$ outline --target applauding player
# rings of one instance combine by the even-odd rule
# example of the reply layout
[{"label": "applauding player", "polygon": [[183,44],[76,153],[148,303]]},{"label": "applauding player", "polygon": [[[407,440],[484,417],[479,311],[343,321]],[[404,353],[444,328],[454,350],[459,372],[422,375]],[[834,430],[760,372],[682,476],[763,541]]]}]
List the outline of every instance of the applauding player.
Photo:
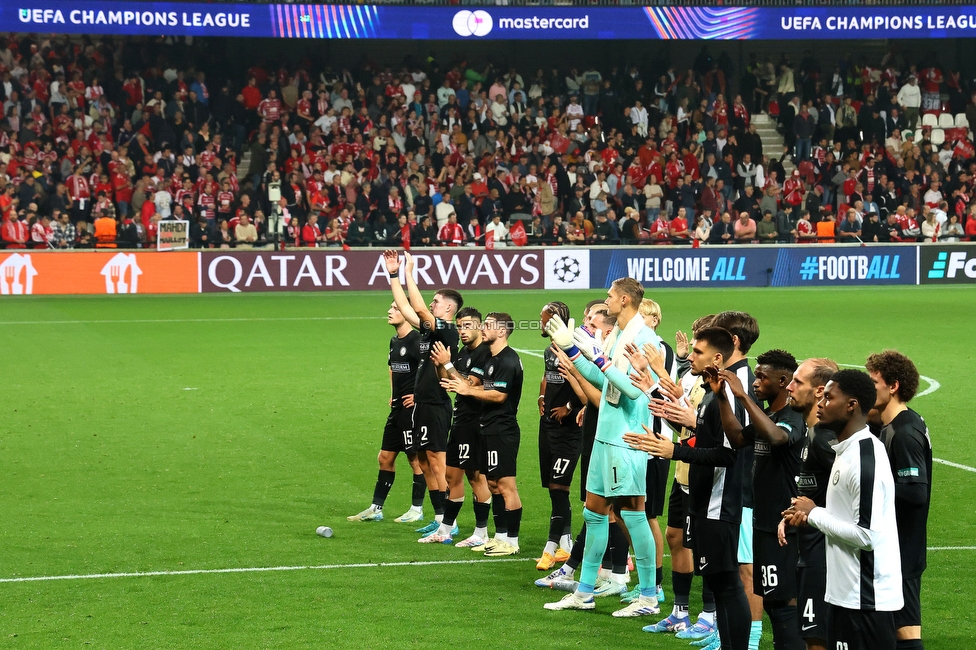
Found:
[{"label": "applauding player", "polygon": [[412,507],[395,521],[415,521],[423,519],[422,508],[425,483],[416,454],[413,450],[412,417],[416,372],[420,357],[420,334],[412,329],[394,302],[388,311],[388,323],[396,329],[396,335],[390,340],[389,362],[392,393],[390,401],[390,413],[385,427],[378,460],[380,469],[370,507],[356,515],[346,517],[350,521],[383,521],[383,505],[395,480],[395,459],[400,452],[405,452],[414,471]]},{"label": "applauding player", "polygon": [[757,356],[754,386],[756,398],[767,403],[765,411],[749,397],[737,376],[725,370],[720,373],[738,403],[745,407],[752,423],[742,428],[727,400],[719,401],[723,426],[732,444],[738,448],[749,444],[754,450],[753,484],[754,488],[754,508],[753,547],[757,571],[753,573],[754,593],[762,595],[763,605],[771,620],[775,647],[785,650],[802,650],[796,606],[796,583],[797,543],[779,546],[776,536],[781,514],[797,495],[796,477],[800,466],[800,454],[805,438],[805,423],[801,415],[788,405],[788,388],[798,364],[791,354],[781,350],[771,350]]},{"label": "applauding player", "polygon": [[[475,547],[484,544],[487,539],[487,522],[491,504],[491,496],[485,478],[480,472],[481,448],[480,422],[483,403],[475,398],[458,395],[455,400],[453,423],[448,444],[446,473],[449,489],[449,498],[445,506],[445,514],[438,530],[418,540],[422,543],[451,543],[457,529],[455,522],[464,500],[463,480],[466,475],[473,492],[476,527],[473,535],[456,545],[460,547]],[[435,342],[430,358],[438,365],[441,378],[461,379],[473,386],[480,386],[483,382],[487,361],[490,356],[490,344],[483,340],[481,330],[482,314],[472,307],[465,307],[457,312],[456,323],[463,346],[457,354],[457,365],[451,364],[451,353],[441,342]]]},{"label": "applauding player", "polygon": [[[491,356],[486,363],[485,377],[483,386],[475,386],[456,378],[442,379],[442,386],[460,396],[470,396],[484,402],[481,420],[483,470],[491,490],[496,528],[496,536],[478,548],[483,548],[487,557],[498,557],[518,554],[520,550],[518,538],[522,514],[522,507],[516,484],[517,460],[520,442],[520,432],[517,416],[523,381],[523,371],[520,356],[507,344],[515,323],[507,313],[493,312],[486,315],[483,327],[483,338],[490,346]],[[499,532],[499,524],[504,526],[505,533]]]},{"label": "applauding player", "polygon": [[619,618],[659,614],[654,577],[654,541],[645,513],[647,456],[630,449],[622,438],[623,434],[649,422],[646,395],[630,383],[629,375],[633,370],[625,353],[628,345],[659,344],[660,340],[637,313],[644,291],[640,283],[631,278],[621,278],[612,283],[606,302],[609,315],[617,318],[617,325],[602,345],[584,328],[575,331],[557,316],[550,318],[547,330],[553,341],[566,352],[585,379],[602,390],[596,440],[593,447],[587,480],[587,496],[584,514],[587,530],[580,583],[576,590],[557,602],[544,605],[549,610],[595,609],[594,591],[598,573],[609,535],[609,514],[615,502],[620,508],[620,520],[629,532],[634,549],[642,595],[626,607],[613,613]]},{"label": "applauding player", "polygon": [[400,263],[397,251],[386,250],[384,256],[395,303],[409,324],[420,330],[420,358],[414,395],[413,434],[419,459],[427,484],[436,519],[418,532],[429,533],[437,530],[443,518],[447,491],[446,468],[446,450],[451,414],[451,400],[440,384],[435,365],[429,358],[433,342],[440,341],[454,356],[458,345],[458,333],[453,321],[456,313],[463,305],[463,299],[457,291],[450,289],[441,289],[435,295],[429,307],[425,304],[412,275],[413,263],[409,253],[405,253],[407,265],[405,276],[407,287],[406,294],[399,278]]}]

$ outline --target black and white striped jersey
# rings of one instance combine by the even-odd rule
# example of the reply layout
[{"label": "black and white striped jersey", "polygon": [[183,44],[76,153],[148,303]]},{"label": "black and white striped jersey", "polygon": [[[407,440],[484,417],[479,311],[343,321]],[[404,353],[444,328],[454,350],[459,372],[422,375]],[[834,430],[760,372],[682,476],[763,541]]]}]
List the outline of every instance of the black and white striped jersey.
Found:
[{"label": "black and white striped jersey", "polygon": [[895,513],[895,491],[893,478],[883,443],[866,427],[847,439],[836,444],[834,448],[836,455],[826,493],[826,507],[813,509],[807,521],[825,534],[827,566],[826,601],[830,604],[852,610],[897,611],[903,607],[902,577],[898,535]]}]

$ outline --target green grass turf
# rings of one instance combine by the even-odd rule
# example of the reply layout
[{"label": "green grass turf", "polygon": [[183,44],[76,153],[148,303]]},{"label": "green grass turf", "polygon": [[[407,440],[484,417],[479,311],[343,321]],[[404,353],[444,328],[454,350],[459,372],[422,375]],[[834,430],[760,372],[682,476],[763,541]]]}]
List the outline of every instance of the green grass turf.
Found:
[{"label": "green grass turf", "polygon": [[[469,559],[481,557],[466,550],[418,545],[411,527],[391,522],[409,504],[409,474],[404,461],[388,502],[388,522],[352,525],[344,519],[368,505],[376,475],[375,459],[388,400],[386,293],[324,295],[40,298],[4,299],[0,305],[0,353],[4,367],[0,418],[0,577]],[[538,573],[529,559],[520,562],[147,577],[0,584],[0,648],[369,648],[434,646],[524,648],[601,647],[686,647],[675,639],[650,637],[639,630],[648,621],[611,619],[612,602],[599,602],[597,613],[548,613],[540,605],[561,595],[531,586]],[[860,363],[870,352],[893,346],[913,357],[922,373],[939,381],[942,389],[913,403],[930,425],[936,456],[976,467],[970,411],[973,355],[966,342],[976,316],[973,290],[913,287],[904,289],[651,291],[663,308],[666,337],[702,314],[729,308],[748,310],[758,318],[763,333],[753,352],[781,346],[798,356],[828,355],[843,363]],[[973,640],[974,551],[931,551],[923,588],[926,647],[952,649]],[[523,353],[526,376],[522,413],[521,492],[526,509],[521,536],[524,559],[537,555],[545,541],[549,501],[537,478],[535,395],[542,360]],[[937,464],[928,539],[931,546],[968,546],[974,544],[976,474]],[[506,310],[517,318],[534,318],[545,301],[559,296],[577,313],[594,291],[554,295],[541,292],[467,292],[467,301],[483,310]],[[541,351],[545,341],[535,332],[516,332],[511,343],[518,349]],[[469,500],[459,520],[466,535],[473,523]],[[313,534],[321,523],[336,529],[332,540]]]}]

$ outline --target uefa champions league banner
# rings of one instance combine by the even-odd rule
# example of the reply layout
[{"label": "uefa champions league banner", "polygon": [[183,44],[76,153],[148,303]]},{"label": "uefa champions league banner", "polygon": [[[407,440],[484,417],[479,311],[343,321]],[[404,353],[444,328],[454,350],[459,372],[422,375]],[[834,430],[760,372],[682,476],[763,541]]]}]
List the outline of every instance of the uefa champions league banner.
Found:
[{"label": "uefa champions league banner", "polygon": [[657,40],[743,40],[963,38],[976,36],[976,6],[940,7],[687,7],[488,7],[460,9],[456,6],[332,5],[300,4],[215,4],[159,2],[58,2],[51,0],[0,0],[0,23],[6,30],[47,33],[175,36],[179,35],[288,38],[346,39],[471,40],[487,39],[508,40],[652,39]]},{"label": "uefa champions league banner", "polygon": [[639,280],[646,287],[676,288],[685,287],[755,287],[909,285],[917,283],[917,246],[829,246],[809,245],[771,246],[756,245],[685,248],[645,246],[637,248],[591,249],[588,255],[591,288],[609,287],[614,279],[626,276]]}]

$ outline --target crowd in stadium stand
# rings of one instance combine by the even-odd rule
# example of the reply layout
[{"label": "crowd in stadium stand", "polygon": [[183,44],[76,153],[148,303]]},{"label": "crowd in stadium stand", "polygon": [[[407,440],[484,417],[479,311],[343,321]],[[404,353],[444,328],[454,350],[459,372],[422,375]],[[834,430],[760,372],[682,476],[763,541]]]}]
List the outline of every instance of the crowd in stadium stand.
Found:
[{"label": "crowd in stadium stand", "polygon": [[[182,45],[162,45],[134,67],[121,41],[83,42],[9,34],[0,38],[0,210],[5,248],[151,247],[162,220],[189,220],[192,247],[245,248],[270,244],[279,221],[285,246],[412,246],[613,244],[956,241],[976,238],[975,159],[968,124],[976,124],[976,106],[957,73],[892,52],[879,62],[847,58],[831,70],[810,57],[798,62],[751,59],[737,72],[725,54],[713,59],[704,48],[690,69],[562,68],[547,62],[508,69],[431,61],[422,68],[369,64],[342,71],[254,64],[244,79],[211,81],[203,72],[170,64],[167,53]],[[761,112],[776,120],[785,139],[784,155],[768,159],[752,118]]]}]

